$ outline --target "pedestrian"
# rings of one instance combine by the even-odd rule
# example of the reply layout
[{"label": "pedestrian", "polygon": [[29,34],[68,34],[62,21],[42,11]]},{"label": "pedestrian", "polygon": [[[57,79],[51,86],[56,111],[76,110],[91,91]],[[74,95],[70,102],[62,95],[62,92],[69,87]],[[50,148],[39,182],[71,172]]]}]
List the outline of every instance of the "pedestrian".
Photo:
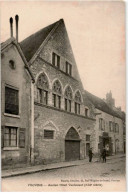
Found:
[{"label": "pedestrian", "polygon": [[103,163],[105,162],[106,164],[106,149],[104,148],[102,153]]},{"label": "pedestrian", "polygon": [[89,162],[92,162],[92,158],[93,154],[92,152],[92,148],[90,148],[89,151]]}]

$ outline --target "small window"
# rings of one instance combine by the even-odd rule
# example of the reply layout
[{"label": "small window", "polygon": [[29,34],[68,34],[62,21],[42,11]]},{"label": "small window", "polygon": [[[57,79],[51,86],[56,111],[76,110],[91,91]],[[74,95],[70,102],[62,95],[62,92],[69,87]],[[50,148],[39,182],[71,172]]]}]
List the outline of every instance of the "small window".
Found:
[{"label": "small window", "polygon": [[115,132],[118,133],[119,133],[119,127],[118,123],[115,123]]},{"label": "small window", "polygon": [[60,68],[60,56],[56,54],[53,52],[52,55],[52,64],[58,68],[59,70]]},{"label": "small window", "polygon": [[105,130],[105,120],[104,122],[103,118],[99,118],[99,129],[101,130]]},{"label": "small window", "polygon": [[72,74],[72,65],[70,63],[66,62],[66,73],[71,76]]},{"label": "small window", "polygon": [[7,113],[17,115],[19,114],[19,102],[18,93],[19,91],[17,90],[6,86],[5,89],[5,113]]},{"label": "small window", "polygon": [[9,63],[9,65],[12,70],[16,69],[15,62],[12,60],[10,60]]},{"label": "small window", "polygon": [[90,135],[86,135],[86,141],[90,141]]},{"label": "small window", "polygon": [[85,116],[88,117],[88,108],[85,108]]},{"label": "small window", "polygon": [[15,127],[5,127],[4,136],[4,147],[17,147],[17,128]]},{"label": "small window", "polygon": [[109,121],[109,129],[112,133],[114,130],[114,126],[115,126],[113,122],[111,121]]},{"label": "small window", "polygon": [[54,137],[54,131],[52,130],[44,130],[44,139],[53,139]]}]

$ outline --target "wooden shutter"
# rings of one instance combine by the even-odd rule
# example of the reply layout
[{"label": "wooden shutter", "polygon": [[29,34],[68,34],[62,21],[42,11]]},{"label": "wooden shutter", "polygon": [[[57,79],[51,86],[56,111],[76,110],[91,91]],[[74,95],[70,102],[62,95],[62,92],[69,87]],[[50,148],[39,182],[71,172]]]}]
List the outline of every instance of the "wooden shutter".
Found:
[{"label": "wooden shutter", "polygon": [[25,134],[26,130],[25,132],[26,129],[24,128],[20,128],[19,131],[19,147],[21,148],[25,148]]},{"label": "wooden shutter", "polygon": [[4,146],[4,128],[6,127],[2,126],[1,127],[1,148],[5,147]]}]

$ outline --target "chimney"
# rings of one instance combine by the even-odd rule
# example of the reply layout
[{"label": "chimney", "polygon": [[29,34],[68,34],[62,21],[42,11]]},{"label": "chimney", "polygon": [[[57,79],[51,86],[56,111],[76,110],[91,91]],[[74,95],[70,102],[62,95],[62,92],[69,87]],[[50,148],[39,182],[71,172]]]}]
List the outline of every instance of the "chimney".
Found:
[{"label": "chimney", "polygon": [[15,16],[16,24],[16,39],[18,43],[18,24],[19,16],[17,15]]},{"label": "chimney", "polygon": [[10,34],[12,38],[13,36],[13,18],[11,16],[10,21]]}]

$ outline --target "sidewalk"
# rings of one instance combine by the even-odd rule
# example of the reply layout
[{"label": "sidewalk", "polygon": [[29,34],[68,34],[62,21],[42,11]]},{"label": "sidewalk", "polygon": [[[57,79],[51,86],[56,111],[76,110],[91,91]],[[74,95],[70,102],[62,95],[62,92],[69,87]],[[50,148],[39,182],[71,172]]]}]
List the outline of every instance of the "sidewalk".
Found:
[{"label": "sidewalk", "polygon": [[[27,174],[34,173],[47,170],[62,168],[66,167],[77,166],[84,165],[86,162],[86,164],[90,162],[88,162],[88,156],[86,159],[82,160],[73,161],[67,162],[61,162],[52,164],[42,165],[28,166],[30,167],[19,168],[7,170],[2,170],[2,172],[1,177],[4,178],[15,176],[23,175]],[[126,157],[125,156],[124,154],[120,154],[120,155],[111,156],[107,157],[107,160],[115,159],[120,158]],[[98,158],[93,158],[93,163],[98,162]]]}]

